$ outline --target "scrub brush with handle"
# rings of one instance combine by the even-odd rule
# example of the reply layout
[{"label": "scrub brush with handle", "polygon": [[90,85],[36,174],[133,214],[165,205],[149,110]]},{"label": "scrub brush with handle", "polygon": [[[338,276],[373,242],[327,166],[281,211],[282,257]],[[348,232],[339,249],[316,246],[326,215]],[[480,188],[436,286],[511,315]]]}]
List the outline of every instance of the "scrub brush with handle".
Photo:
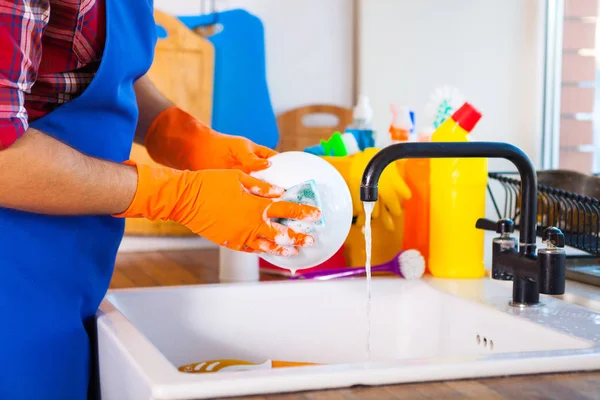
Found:
[{"label": "scrub brush with handle", "polygon": [[[381,272],[387,272],[395,274],[408,280],[417,279],[421,278],[425,272],[425,259],[417,249],[406,250],[401,252],[390,261],[370,268],[372,273]],[[326,270],[310,272],[296,275],[291,279],[310,279],[325,280],[357,276],[362,275],[366,273],[366,267],[354,268],[346,268]]]},{"label": "scrub brush with handle", "polygon": [[464,96],[458,89],[449,85],[445,85],[434,90],[425,108],[424,115],[425,125],[421,130],[418,137],[418,141],[429,141],[432,133],[448,118],[464,103]]}]

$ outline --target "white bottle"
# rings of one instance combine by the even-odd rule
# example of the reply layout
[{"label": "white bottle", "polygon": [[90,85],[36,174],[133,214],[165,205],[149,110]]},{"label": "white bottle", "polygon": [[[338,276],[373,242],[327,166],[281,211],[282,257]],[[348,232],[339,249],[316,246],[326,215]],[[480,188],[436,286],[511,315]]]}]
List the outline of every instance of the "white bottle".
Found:
[{"label": "white bottle", "polygon": [[371,127],[373,116],[373,110],[368,97],[364,94],[360,94],[358,100],[358,101],[353,110],[353,122],[351,126],[354,129],[358,129],[362,130],[371,129]]},{"label": "white bottle", "polygon": [[392,114],[392,121],[389,129],[390,139],[392,143],[404,142],[411,141],[411,132],[414,128],[410,113],[409,107],[392,104],[390,106],[390,110]]},{"label": "white bottle", "polygon": [[346,128],[345,133],[351,133],[355,138],[360,149],[361,150],[375,146],[375,136],[372,127],[373,111],[368,97],[364,94],[360,94],[356,105],[353,110],[353,121],[351,125]]},{"label": "white bottle", "polygon": [[219,247],[219,280],[224,283],[245,282],[255,282],[259,281],[259,256],[256,254],[236,251],[223,247]]}]

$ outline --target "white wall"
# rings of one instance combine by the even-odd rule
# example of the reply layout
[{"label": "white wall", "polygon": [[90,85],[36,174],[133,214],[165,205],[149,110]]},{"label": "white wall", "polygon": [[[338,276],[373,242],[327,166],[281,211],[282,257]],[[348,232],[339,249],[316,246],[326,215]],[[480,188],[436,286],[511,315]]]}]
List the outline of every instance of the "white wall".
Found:
[{"label": "white wall", "polygon": [[[236,8],[242,8],[261,18],[265,31],[267,76],[272,102],[276,113],[307,104],[318,103],[330,103],[348,107],[352,105],[353,97],[353,0],[216,0],[217,10]],[[155,8],[176,15],[201,15],[201,2],[210,7],[210,0],[155,0]]]},{"label": "white wall", "polygon": [[[375,112],[375,129],[386,131],[390,122],[389,103],[394,102],[406,103],[417,111],[417,122],[432,90],[445,84],[451,84],[459,88],[465,95],[484,115],[474,133],[474,140],[510,142],[520,147],[539,165],[540,158],[543,73],[544,23],[543,0],[360,0],[359,15],[359,43],[358,90],[370,96]],[[490,169],[507,169],[511,165],[504,162],[490,161]]]},{"label": "white wall", "polygon": [[[416,109],[418,122],[431,90],[445,84],[454,84],[485,114],[476,131],[476,139],[508,141],[522,147],[539,166],[540,155],[543,72],[543,0],[359,0],[358,66],[353,67],[353,0],[216,0],[217,10],[243,8],[262,19],[265,31],[268,84],[276,113],[309,103],[330,103],[352,107],[354,90],[353,75],[356,69],[359,89],[368,95],[375,111],[375,128],[385,134],[390,121],[389,102],[403,102]],[[210,0],[155,0],[155,8],[177,15],[196,15],[201,13],[201,4],[210,5]],[[509,163],[491,161],[491,169],[512,169]]]}]

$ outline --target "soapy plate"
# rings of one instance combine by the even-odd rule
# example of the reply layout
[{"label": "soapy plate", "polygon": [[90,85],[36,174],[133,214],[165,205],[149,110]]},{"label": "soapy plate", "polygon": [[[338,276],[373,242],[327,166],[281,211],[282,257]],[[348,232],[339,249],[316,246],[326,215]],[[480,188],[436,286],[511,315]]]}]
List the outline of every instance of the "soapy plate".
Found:
[{"label": "soapy plate", "polygon": [[315,226],[310,234],[314,236],[315,242],[311,247],[301,249],[298,255],[291,257],[286,257],[271,255],[261,255],[265,260],[279,267],[294,270],[310,268],[320,264],[335,254],[343,244],[347,237],[352,223],[352,201],[350,192],[344,179],[334,167],[326,161],[319,157],[305,152],[283,152],[270,158],[271,166],[265,170],[252,173],[255,177],[287,189],[304,182],[314,180],[316,185],[322,208],[323,224]]}]

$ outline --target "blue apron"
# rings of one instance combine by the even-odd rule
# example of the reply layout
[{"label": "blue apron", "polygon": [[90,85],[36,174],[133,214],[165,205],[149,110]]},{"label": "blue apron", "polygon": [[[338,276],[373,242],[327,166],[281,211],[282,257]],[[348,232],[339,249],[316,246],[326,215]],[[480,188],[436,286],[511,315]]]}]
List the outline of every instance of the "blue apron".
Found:
[{"label": "blue apron", "polygon": [[[93,317],[108,288],[113,271],[116,253],[124,232],[124,220],[108,216],[63,217],[39,215],[0,208],[0,399],[77,400],[86,398],[90,373],[90,342],[85,326]],[[152,0],[99,0],[106,2],[106,39],[103,57],[98,72],[86,91],[77,98],[31,124],[35,128],[52,136],[87,155],[117,162],[128,160],[139,113],[132,84],[151,67],[156,37]]]}]

